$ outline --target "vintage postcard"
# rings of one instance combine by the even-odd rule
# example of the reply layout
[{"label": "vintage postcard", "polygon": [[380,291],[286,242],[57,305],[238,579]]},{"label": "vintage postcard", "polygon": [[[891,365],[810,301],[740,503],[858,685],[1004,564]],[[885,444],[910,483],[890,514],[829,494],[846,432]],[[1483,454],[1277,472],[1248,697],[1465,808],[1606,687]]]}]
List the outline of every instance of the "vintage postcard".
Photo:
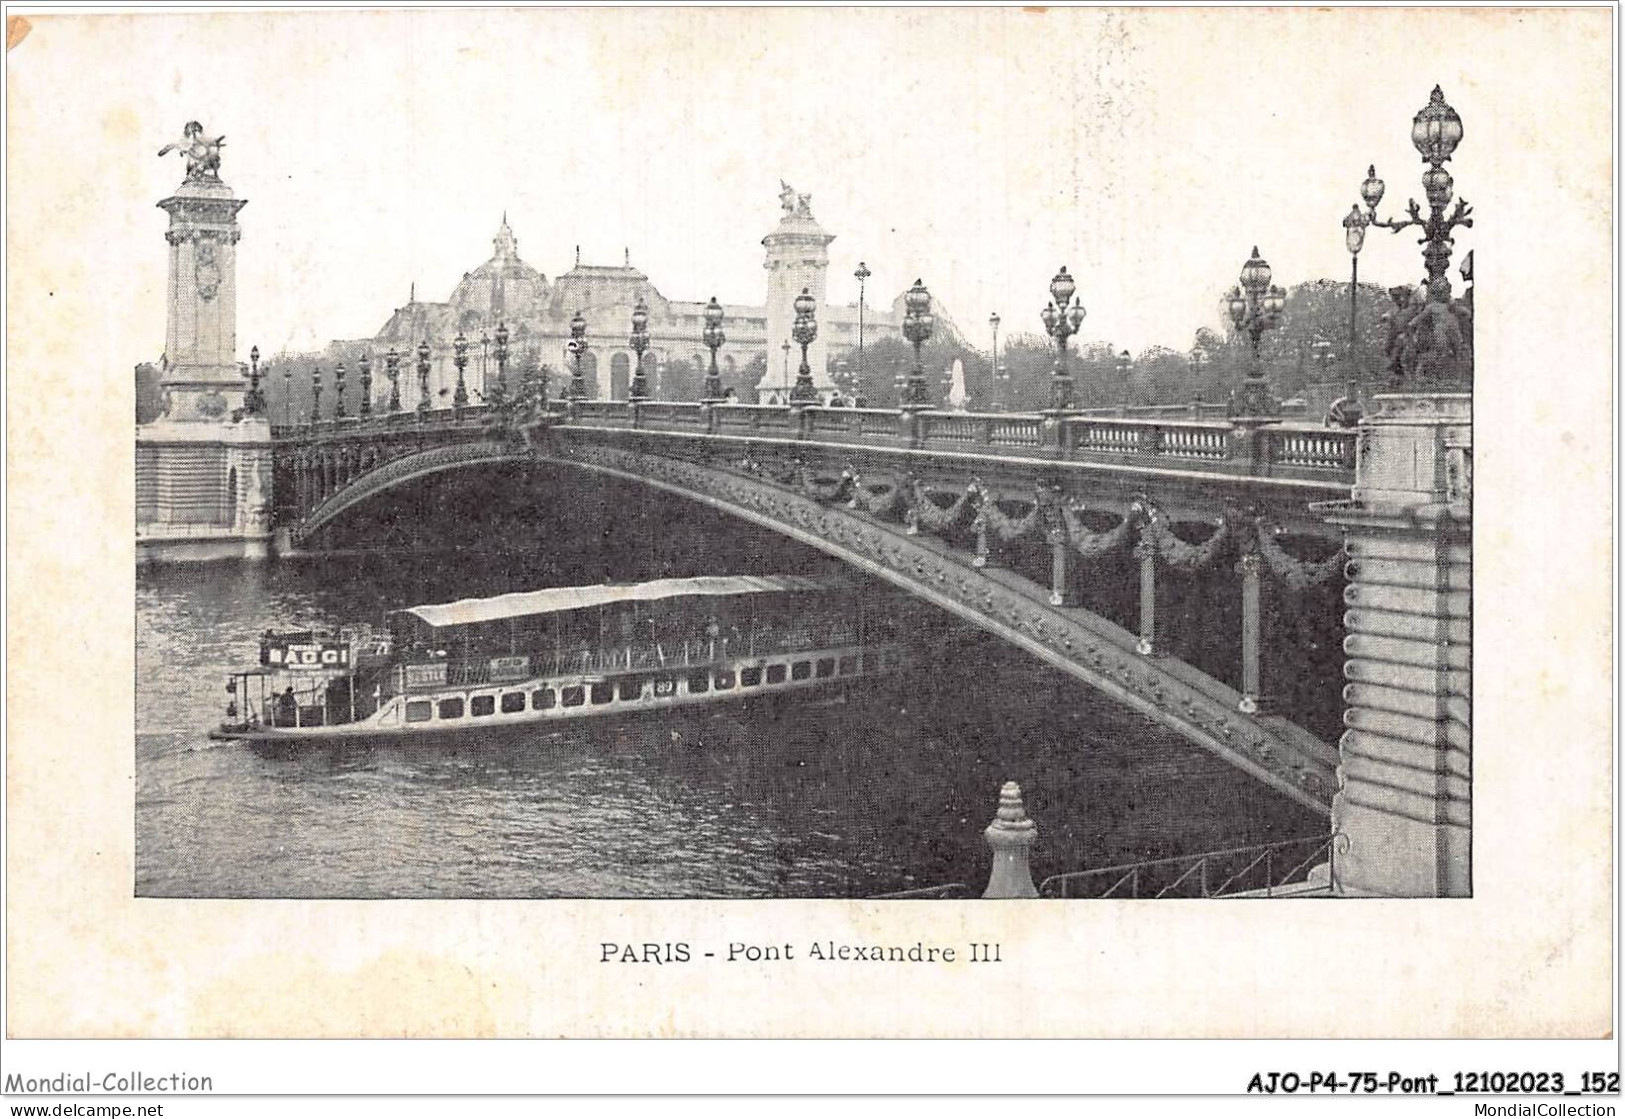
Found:
[{"label": "vintage postcard", "polygon": [[7,1031],[12,1038],[1603,1038],[1613,1022],[1611,9],[544,8],[8,14]]}]

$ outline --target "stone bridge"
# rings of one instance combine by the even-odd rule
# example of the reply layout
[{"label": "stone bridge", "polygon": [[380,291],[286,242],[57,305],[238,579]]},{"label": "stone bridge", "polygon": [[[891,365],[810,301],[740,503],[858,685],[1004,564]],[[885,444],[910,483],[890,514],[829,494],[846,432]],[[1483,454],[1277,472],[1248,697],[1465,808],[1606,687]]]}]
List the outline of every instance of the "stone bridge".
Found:
[{"label": "stone bridge", "polygon": [[[1354,473],[1355,434],[1316,428],[1058,415],[971,414],[867,409],[570,401],[522,423],[480,407],[276,427],[278,520],[296,544],[320,546],[324,530],[352,509],[413,481],[447,471],[521,462],[544,463],[625,479],[704,504],[819,549],[960,617],[1174,730],[1306,806],[1327,813],[1336,787],[1337,750],[1270,709],[1261,688],[1260,588],[1265,577],[1320,581],[1342,574],[1341,537],[1309,504],[1348,499]],[[1209,565],[1230,542],[1239,548],[1242,594],[1241,691],[1165,653],[1156,605],[1157,569]],[[1077,603],[1069,568],[1133,545],[1141,569],[1139,627],[1130,631]],[[1005,561],[1009,546],[1022,539],[1049,554],[1047,580]],[[1314,560],[1291,555],[1282,540],[1324,539]]]}]

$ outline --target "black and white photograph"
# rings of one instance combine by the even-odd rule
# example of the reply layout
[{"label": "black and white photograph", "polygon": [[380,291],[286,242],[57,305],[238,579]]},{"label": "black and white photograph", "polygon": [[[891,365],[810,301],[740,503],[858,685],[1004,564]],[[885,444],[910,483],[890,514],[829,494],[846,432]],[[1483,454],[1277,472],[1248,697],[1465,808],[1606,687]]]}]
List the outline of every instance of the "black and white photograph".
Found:
[{"label": "black and white photograph", "polygon": [[[75,1009],[73,982],[11,974],[25,1031],[74,1036],[645,1036],[631,984],[656,983],[674,1000],[660,1037],[1601,1036],[1611,1019],[1611,8],[448,8],[8,15],[10,858],[71,859],[145,931],[90,973],[147,974],[165,924],[188,929],[204,970],[137,1017]],[[752,979],[942,986],[927,1003],[1062,982],[1054,1003],[1013,1003],[979,1023],[931,1021],[909,998],[744,1012]],[[1426,997],[1396,986],[1428,943],[1455,976],[1486,952],[1545,955],[1541,998],[1509,1001],[1492,970]],[[1170,1010],[1190,974],[1329,992],[1324,999]],[[478,1013],[409,1002],[410,975],[465,966],[447,1008],[491,978]],[[582,1002],[496,981],[522,965],[518,929]],[[1525,898],[1553,926],[1522,931],[1485,915]],[[12,873],[11,900],[48,897],[41,862]],[[10,949],[46,953],[44,926],[12,926]],[[1062,981],[1081,944],[1106,936],[1087,969]],[[1521,225],[1538,212],[1562,269]],[[1488,466],[1474,489],[1475,416]]]}]

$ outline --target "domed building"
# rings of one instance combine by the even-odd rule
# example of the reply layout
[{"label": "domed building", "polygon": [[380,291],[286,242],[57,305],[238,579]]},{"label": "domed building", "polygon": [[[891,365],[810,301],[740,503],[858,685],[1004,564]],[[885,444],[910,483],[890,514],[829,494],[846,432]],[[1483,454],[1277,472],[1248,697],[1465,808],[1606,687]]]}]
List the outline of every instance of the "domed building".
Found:
[{"label": "domed building", "polygon": [[[460,332],[467,344],[466,385],[475,401],[498,375],[492,340],[499,323],[509,331],[509,369],[516,370],[531,362],[551,368],[558,391],[574,369],[567,347],[571,320],[578,312],[587,323],[588,350],[581,364],[590,399],[626,399],[636,358],[627,343],[631,314],[641,299],[648,309],[650,344],[644,363],[651,397],[672,399],[681,394],[661,377],[668,363],[691,362],[698,371],[709,367],[709,354],[702,341],[706,300],[677,300],[666,297],[626,256],[621,265],[582,264],[580,260],[553,281],[520,257],[517,240],[504,215],[493,241],[493,257],[465,274],[445,302],[419,301],[414,288],[406,305],[395,310],[374,337],[331,343],[323,359],[353,363],[370,352],[376,370],[385,367],[381,355],[393,350],[398,356],[402,408],[412,409],[420,398],[416,348],[425,341],[430,346],[429,394],[435,405],[455,387],[454,341]],[[763,239],[768,280],[762,305],[723,305],[726,341],[717,358],[725,380],[732,381],[755,361],[766,370],[741,392],[754,388],[763,399],[782,397],[794,383],[800,350],[790,340],[794,298],[804,287],[818,299],[818,337],[808,355],[820,391],[833,387],[827,369],[857,350],[860,313],[857,305],[833,306],[824,302],[829,236],[812,218],[808,197],[786,189],[781,223]],[[864,307],[861,318],[865,343],[900,335],[902,296],[889,305]],[[380,401],[389,395],[382,377],[374,377],[374,391]],[[940,328],[952,329],[938,310]]]}]

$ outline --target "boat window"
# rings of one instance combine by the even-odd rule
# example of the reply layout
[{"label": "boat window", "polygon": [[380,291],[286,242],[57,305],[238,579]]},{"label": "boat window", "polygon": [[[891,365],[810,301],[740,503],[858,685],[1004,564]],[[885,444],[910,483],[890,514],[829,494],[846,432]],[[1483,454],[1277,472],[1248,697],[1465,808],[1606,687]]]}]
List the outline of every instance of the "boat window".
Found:
[{"label": "boat window", "polygon": [[557,703],[557,695],[553,688],[543,688],[532,692],[531,703],[533,710],[544,710],[554,708]]},{"label": "boat window", "polygon": [[704,672],[691,673],[687,679],[687,692],[691,695],[703,693],[709,691],[710,678],[708,673]]},{"label": "boat window", "polygon": [[740,669],[740,682],[743,687],[754,687],[760,685],[762,678],[762,666],[751,666]]},{"label": "boat window", "polygon": [[585,688],[579,685],[563,688],[562,701],[564,706],[568,707],[582,705],[585,701]]},{"label": "boat window", "polygon": [[858,656],[854,654],[848,654],[840,658],[838,669],[839,675],[855,675],[858,670]]},{"label": "boat window", "polygon": [[477,717],[488,716],[494,714],[496,698],[493,694],[472,696],[469,706],[470,715]]},{"label": "boat window", "polygon": [[428,721],[432,716],[432,703],[427,700],[407,702],[405,709],[405,718],[407,722],[419,722]]},{"label": "boat window", "polygon": [[778,663],[776,664],[771,664],[767,666],[767,683],[771,685],[784,683],[787,673],[787,668],[785,664]]},{"label": "boat window", "polygon": [[454,719],[463,717],[464,711],[464,699],[458,698],[446,699],[439,701],[438,714],[439,719]]},{"label": "boat window", "polygon": [[633,679],[633,680],[620,680],[617,685],[617,692],[618,698],[624,701],[634,701],[640,699],[643,691],[643,681]]},{"label": "boat window", "polygon": [[723,669],[716,672],[714,678],[714,685],[717,690],[725,690],[733,688],[735,684],[735,675],[733,669]]},{"label": "boat window", "polygon": [[614,698],[614,686],[607,682],[599,682],[591,685],[591,700],[593,704],[607,704]]},{"label": "boat window", "polygon": [[811,677],[812,671],[812,664],[808,661],[798,661],[793,664],[791,671],[791,678],[796,681],[805,680]]},{"label": "boat window", "polygon": [[504,713],[517,713],[525,710],[526,700],[524,692],[506,692],[501,695],[500,710]]},{"label": "boat window", "polygon": [[826,678],[835,675],[836,662],[834,658],[822,658],[816,662],[816,676],[819,678]]}]

